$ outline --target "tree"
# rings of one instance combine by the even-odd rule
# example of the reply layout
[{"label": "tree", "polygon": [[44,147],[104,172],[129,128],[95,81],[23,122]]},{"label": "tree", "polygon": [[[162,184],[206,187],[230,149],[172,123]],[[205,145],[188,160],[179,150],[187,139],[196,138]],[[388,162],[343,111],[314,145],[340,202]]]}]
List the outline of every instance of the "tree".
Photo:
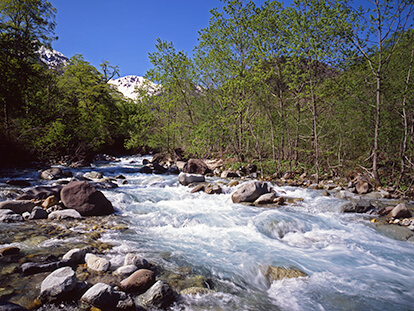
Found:
[{"label": "tree", "polygon": [[374,117],[374,128],[371,157],[372,157],[372,171],[376,183],[380,186],[381,182],[378,171],[378,167],[380,148],[381,115],[382,109],[386,100],[384,97],[384,79],[392,68],[388,66],[398,44],[408,28],[412,27],[414,8],[413,1],[399,0],[392,1],[392,0],[381,1],[377,0],[368,0],[370,7],[365,11],[355,11],[359,18],[356,25],[364,25],[364,27],[357,27],[352,30],[347,32],[348,37],[369,67],[370,73],[366,80],[375,84],[374,96],[367,104],[372,106],[375,110]]}]

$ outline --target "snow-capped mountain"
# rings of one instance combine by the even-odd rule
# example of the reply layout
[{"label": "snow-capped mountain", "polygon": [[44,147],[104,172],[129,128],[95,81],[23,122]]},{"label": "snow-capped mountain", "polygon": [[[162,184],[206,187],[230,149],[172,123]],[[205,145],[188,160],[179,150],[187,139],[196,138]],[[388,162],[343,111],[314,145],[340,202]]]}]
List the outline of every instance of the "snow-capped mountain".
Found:
[{"label": "snow-capped mountain", "polygon": [[39,59],[44,63],[51,69],[55,69],[63,67],[64,65],[68,63],[69,59],[68,57],[57,51],[52,49],[52,50],[43,46],[39,49],[38,53],[39,55]]},{"label": "snow-capped mountain", "polygon": [[108,83],[115,85],[119,92],[121,92],[125,97],[136,100],[138,96],[136,89],[138,87],[145,87],[149,94],[153,95],[157,92],[158,88],[157,84],[154,83],[148,80],[143,77],[134,75],[130,75],[115,79],[111,79]]}]

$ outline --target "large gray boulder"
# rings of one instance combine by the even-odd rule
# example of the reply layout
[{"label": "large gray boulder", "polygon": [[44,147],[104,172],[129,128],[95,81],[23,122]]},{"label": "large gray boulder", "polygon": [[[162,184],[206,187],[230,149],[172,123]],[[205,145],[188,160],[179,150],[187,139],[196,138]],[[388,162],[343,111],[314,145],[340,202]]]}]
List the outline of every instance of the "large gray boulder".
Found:
[{"label": "large gray boulder", "polygon": [[142,295],[138,298],[137,302],[147,308],[154,309],[165,309],[169,307],[176,299],[176,295],[170,286],[170,285],[160,280],[159,280],[150,288]]},{"label": "large gray boulder", "polygon": [[110,201],[105,197],[103,193],[97,190],[86,182],[82,181],[73,181],[64,187],[61,192],[61,199],[63,203],[67,208],[76,210],[83,216],[99,216],[112,214],[114,211],[113,207]]},{"label": "large gray boulder", "polygon": [[66,172],[62,171],[62,169],[54,167],[41,172],[41,179],[50,180],[54,180],[69,177],[73,176],[72,175],[70,172]]},{"label": "large gray boulder", "polygon": [[77,279],[73,270],[69,267],[63,267],[56,270],[46,277],[41,284],[40,298],[43,300],[53,300],[61,298],[70,292],[76,287],[77,283]]},{"label": "large gray boulder", "polygon": [[85,292],[85,294],[81,297],[81,301],[103,310],[135,310],[135,305],[132,299],[123,292],[114,290],[112,286],[102,283],[97,283]]},{"label": "large gray boulder", "polygon": [[179,183],[185,186],[195,182],[204,182],[205,180],[205,179],[204,175],[194,174],[180,173],[178,177],[178,181],[181,182]]},{"label": "large gray boulder", "polygon": [[211,172],[209,168],[205,163],[203,160],[197,159],[191,159],[184,165],[183,170],[184,173],[195,174],[199,174],[204,175],[210,172]]},{"label": "large gray boulder", "polygon": [[358,200],[344,204],[341,208],[341,212],[346,213],[365,213],[374,208],[369,200]]},{"label": "large gray boulder", "polygon": [[9,200],[10,201],[6,201],[0,202],[0,209],[6,209],[11,210],[15,213],[18,214],[22,214],[25,212],[31,212],[34,207],[35,207],[35,203],[29,200],[19,200],[15,201]]},{"label": "large gray boulder", "polygon": [[232,194],[232,199],[233,203],[249,202],[253,202],[257,199],[264,194],[272,192],[271,188],[267,183],[259,181],[254,181],[249,183],[248,183],[241,186],[237,191]]}]

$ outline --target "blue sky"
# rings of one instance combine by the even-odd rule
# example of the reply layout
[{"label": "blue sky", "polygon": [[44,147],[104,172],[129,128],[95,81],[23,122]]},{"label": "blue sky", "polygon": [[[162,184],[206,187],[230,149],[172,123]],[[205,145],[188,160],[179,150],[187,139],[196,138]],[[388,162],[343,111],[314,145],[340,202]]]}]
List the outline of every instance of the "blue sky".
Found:
[{"label": "blue sky", "polygon": [[[121,76],[132,74],[143,75],[151,66],[148,59],[148,53],[154,51],[157,38],[173,42],[176,49],[190,53],[197,44],[198,31],[207,26],[211,16],[210,10],[216,7],[221,9],[222,3],[218,0],[88,0],[49,0],[57,10],[56,18],[57,26],[55,32],[59,39],[52,43],[53,48],[70,58],[75,54],[82,54],[86,60],[97,68],[102,61],[107,60],[113,65],[119,66]],[[256,0],[259,6],[264,1]]]}]

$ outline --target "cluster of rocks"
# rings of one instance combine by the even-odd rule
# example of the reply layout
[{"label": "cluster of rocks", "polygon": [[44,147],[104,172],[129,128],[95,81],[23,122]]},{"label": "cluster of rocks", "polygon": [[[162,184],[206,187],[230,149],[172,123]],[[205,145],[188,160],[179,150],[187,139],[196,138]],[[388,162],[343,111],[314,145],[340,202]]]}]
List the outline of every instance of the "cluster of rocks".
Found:
[{"label": "cluster of rocks", "polygon": [[[14,200],[8,200],[0,202],[0,222],[16,222],[25,220],[44,219],[51,219],[51,220],[72,218],[73,219],[78,219],[84,216],[95,216],[108,215],[113,213],[114,209],[110,201],[93,184],[85,180],[74,180],[65,185],[45,186],[37,186],[25,192]],[[70,174],[64,173],[61,169],[53,168],[42,172],[41,177],[48,180],[66,178]]]}]

